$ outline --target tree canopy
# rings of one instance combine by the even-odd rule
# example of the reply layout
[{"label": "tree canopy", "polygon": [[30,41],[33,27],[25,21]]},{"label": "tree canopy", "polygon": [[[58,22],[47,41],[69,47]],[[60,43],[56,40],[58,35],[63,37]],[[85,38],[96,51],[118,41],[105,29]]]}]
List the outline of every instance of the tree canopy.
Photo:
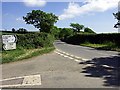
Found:
[{"label": "tree canopy", "polygon": [[23,28],[19,28],[16,32],[21,33],[27,33],[28,31],[27,30]]},{"label": "tree canopy", "polygon": [[73,30],[70,28],[64,28],[60,31],[59,35],[60,39],[64,39],[72,35],[73,35]]},{"label": "tree canopy", "polygon": [[71,23],[70,25],[73,29],[74,30],[78,32],[80,32],[80,29],[81,31],[84,27],[84,25],[81,25],[77,23]]},{"label": "tree canopy", "polygon": [[58,19],[59,18],[52,13],[47,13],[40,10],[32,10],[32,12],[26,13],[28,14],[24,17],[22,18],[25,20],[26,24],[31,24],[35,26],[35,28],[38,28],[41,32],[45,32],[50,33],[51,32],[51,28],[55,25],[53,24],[56,23]]},{"label": "tree canopy", "polygon": [[12,32],[15,32],[16,31],[15,28],[12,28]]},{"label": "tree canopy", "polygon": [[116,20],[117,19],[118,20],[117,24],[114,25],[115,28],[118,28],[120,25],[120,12],[116,12],[118,13],[113,13],[113,14]]},{"label": "tree canopy", "polygon": [[89,33],[95,33],[93,30],[87,27],[84,29],[84,32]]}]

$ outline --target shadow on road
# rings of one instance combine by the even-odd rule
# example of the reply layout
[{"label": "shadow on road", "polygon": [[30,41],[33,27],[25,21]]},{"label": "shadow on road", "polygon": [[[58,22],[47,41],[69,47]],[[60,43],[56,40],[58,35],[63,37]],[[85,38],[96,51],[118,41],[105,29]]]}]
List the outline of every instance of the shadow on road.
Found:
[{"label": "shadow on road", "polygon": [[95,58],[92,60],[80,63],[81,64],[85,64],[86,66],[81,73],[86,73],[86,75],[84,76],[88,77],[103,78],[104,82],[104,86],[120,86],[120,57],[119,55],[117,56],[110,57],[100,58]]}]

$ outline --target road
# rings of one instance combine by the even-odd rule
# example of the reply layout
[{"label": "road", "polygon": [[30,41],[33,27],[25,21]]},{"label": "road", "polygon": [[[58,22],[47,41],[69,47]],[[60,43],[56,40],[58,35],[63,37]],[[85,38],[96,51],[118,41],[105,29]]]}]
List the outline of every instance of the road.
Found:
[{"label": "road", "polygon": [[1,65],[0,68],[2,65],[2,79],[0,82],[2,82],[2,86],[0,86],[0,87],[17,88],[114,88],[119,86],[120,85],[118,81],[118,70],[116,66],[118,65],[118,60],[120,60],[120,58],[118,54],[118,52],[108,51],[99,51],[91,48],[79,46],[71,45],[65,43],[60,41],[56,41],[54,44],[56,48],[56,50],[48,54],[43,54],[45,55],[35,57],[21,61]]},{"label": "road", "polygon": [[93,48],[86,47],[75,45],[66,44],[66,43],[60,41],[56,41],[54,44],[56,48],[60,50],[68,53],[82,58],[85,59],[90,59],[90,60],[94,58],[106,57],[113,56],[118,56],[118,52],[112,51],[98,50],[97,50]]}]

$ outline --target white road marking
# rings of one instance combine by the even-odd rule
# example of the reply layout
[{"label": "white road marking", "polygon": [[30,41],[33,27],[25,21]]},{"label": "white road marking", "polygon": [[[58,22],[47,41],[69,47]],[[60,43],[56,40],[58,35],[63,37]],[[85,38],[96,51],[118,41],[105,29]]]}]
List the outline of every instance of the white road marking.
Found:
[{"label": "white road marking", "polygon": [[86,61],[90,60],[91,59],[87,59],[83,58],[73,55],[67,53],[59,50],[57,48],[55,52],[56,53],[62,56],[67,58],[72,59],[77,62]]},{"label": "white road marking", "polygon": [[76,62],[82,62],[80,60],[74,59]]},{"label": "white road marking", "polygon": [[88,59],[82,58],[83,61],[89,61],[91,59]]},{"label": "white road marking", "polygon": [[72,59],[73,59],[75,58],[69,57],[67,58]]},{"label": "white road marking", "polygon": [[15,85],[1,85],[0,88],[10,87],[14,87],[23,86],[21,84],[17,84]]},{"label": "white road marking", "polygon": [[28,76],[24,77],[24,79],[22,85],[41,85],[41,76],[39,75],[30,75],[32,76]]},{"label": "white road marking", "polygon": [[24,78],[22,84],[18,84],[10,85],[1,85],[0,88],[9,87],[15,87],[24,86],[28,86],[41,85],[41,76],[39,75],[32,75],[28,76],[24,76],[11,78],[1,80],[1,81],[5,81],[17,79]]},{"label": "white road marking", "polygon": [[69,57],[69,56],[64,55],[64,57],[70,58]]}]

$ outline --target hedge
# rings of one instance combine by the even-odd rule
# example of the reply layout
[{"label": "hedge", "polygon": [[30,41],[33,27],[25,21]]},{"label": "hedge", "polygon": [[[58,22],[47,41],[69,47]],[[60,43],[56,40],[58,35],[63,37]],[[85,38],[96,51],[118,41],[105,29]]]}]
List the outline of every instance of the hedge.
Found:
[{"label": "hedge", "polygon": [[17,35],[17,44],[19,47],[28,48],[26,49],[34,48],[47,47],[53,46],[54,37],[51,35],[47,33],[28,33],[30,34],[25,34]]},{"label": "hedge", "polygon": [[78,44],[76,45],[83,43],[88,42],[96,44],[100,44],[108,42],[112,42],[119,46],[120,46],[120,33],[114,33],[112,34],[77,34],[70,37],[65,40],[65,42],[72,44]]}]

